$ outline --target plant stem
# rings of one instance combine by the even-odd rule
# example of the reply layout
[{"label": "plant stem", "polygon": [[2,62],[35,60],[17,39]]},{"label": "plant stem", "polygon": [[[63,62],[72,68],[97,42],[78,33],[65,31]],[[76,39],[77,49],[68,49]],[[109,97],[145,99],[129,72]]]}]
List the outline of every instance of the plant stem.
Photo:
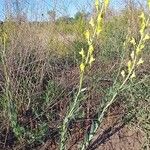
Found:
[{"label": "plant stem", "polygon": [[76,110],[76,107],[79,101],[78,102],[79,98],[81,92],[83,81],[84,72],[82,72],[80,76],[80,82],[78,91],[72,106],[67,115],[65,116],[62,127],[61,136],[60,150],[65,150],[66,135],[67,133],[67,126],[69,121],[72,117]]}]

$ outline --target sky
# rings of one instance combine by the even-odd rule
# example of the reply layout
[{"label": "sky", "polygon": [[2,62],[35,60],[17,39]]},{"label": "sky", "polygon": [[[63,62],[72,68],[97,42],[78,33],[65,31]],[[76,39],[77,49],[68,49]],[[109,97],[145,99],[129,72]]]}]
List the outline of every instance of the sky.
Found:
[{"label": "sky", "polygon": [[[94,0],[18,0],[22,2],[22,4],[23,4],[21,9],[28,13],[28,19],[33,20],[39,19],[42,20],[42,18],[47,19],[47,12],[50,10],[55,9],[57,13],[57,16],[66,15],[70,16],[74,16],[75,13],[80,10],[90,11],[94,2]],[[123,0],[109,0],[111,1],[110,6],[114,8],[115,9],[119,9],[123,8],[124,4]],[[15,0],[0,0],[0,20],[3,20],[5,16],[4,17],[4,12],[5,8],[4,1],[11,1],[15,2]],[[146,0],[140,0],[142,4],[143,3],[147,1]]]}]

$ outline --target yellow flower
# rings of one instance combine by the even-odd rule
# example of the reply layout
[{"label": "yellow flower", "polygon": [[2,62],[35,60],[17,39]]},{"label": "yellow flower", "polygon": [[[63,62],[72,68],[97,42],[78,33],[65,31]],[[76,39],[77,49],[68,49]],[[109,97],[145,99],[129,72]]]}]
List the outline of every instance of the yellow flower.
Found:
[{"label": "yellow flower", "polygon": [[91,65],[95,60],[92,54],[89,61],[90,67]]},{"label": "yellow flower", "polygon": [[150,36],[147,34],[146,34],[143,40],[145,41],[150,39]]},{"label": "yellow flower", "polygon": [[81,63],[80,66],[80,71],[83,72],[85,68],[85,64],[83,63]]},{"label": "yellow flower", "polygon": [[122,77],[124,78],[125,76],[125,71],[123,69],[121,72]]},{"label": "yellow flower", "polygon": [[142,36],[146,27],[146,22],[144,13],[142,12],[140,16],[139,16],[141,20],[141,26],[140,33]]},{"label": "yellow flower", "polygon": [[137,47],[136,51],[136,55],[139,55],[141,51],[139,47]]},{"label": "yellow flower", "polygon": [[93,45],[90,45],[89,48],[89,53],[92,54],[94,50],[94,49]]},{"label": "yellow flower", "polygon": [[94,26],[94,22],[93,18],[91,18],[89,23],[93,28]]},{"label": "yellow flower", "polygon": [[102,21],[103,19],[101,14],[99,14],[97,20],[97,25],[98,23],[97,28],[97,35],[99,35],[99,34],[102,30]]},{"label": "yellow flower", "polygon": [[99,0],[95,0],[95,6],[98,12],[99,8]]},{"label": "yellow flower", "polygon": [[137,63],[137,65],[143,64],[144,62],[142,58],[141,57]]},{"label": "yellow flower", "polygon": [[148,0],[148,6],[150,10],[150,0]]},{"label": "yellow flower", "polygon": [[128,68],[128,72],[131,72],[132,67],[132,63],[130,59],[128,62],[128,66],[127,64]]},{"label": "yellow flower", "polygon": [[140,47],[141,51],[145,46],[143,43]]},{"label": "yellow flower", "polygon": [[105,10],[106,9],[109,3],[109,0],[105,0],[104,2],[105,6]]},{"label": "yellow flower", "polygon": [[141,45],[137,47],[136,51],[136,55],[139,55],[142,51],[142,50],[145,46],[146,45],[142,44]]},{"label": "yellow flower", "polygon": [[79,53],[82,57],[84,60],[85,56],[84,52],[83,47]]},{"label": "yellow flower", "polygon": [[132,61],[134,59],[135,55],[134,51],[132,51],[130,57],[131,55]]},{"label": "yellow flower", "polygon": [[135,46],[136,44],[135,40],[132,36],[132,38],[130,42],[132,44]]},{"label": "yellow flower", "polygon": [[88,41],[90,41],[90,33],[88,29],[85,33],[85,36]]},{"label": "yellow flower", "polygon": [[134,71],[130,78],[132,79],[136,77],[135,73]]}]

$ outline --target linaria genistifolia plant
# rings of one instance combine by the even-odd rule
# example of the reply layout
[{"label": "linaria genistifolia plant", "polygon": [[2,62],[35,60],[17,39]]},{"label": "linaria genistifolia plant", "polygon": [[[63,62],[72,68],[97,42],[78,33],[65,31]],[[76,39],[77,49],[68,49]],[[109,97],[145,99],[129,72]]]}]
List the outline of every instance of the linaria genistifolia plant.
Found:
[{"label": "linaria genistifolia plant", "polygon": [[[144,62],[142,58],[142,52],[145,46],[145,42],[149,40],[150,38],[149,34],[148,34],[147,30],[150,25],[149,22],[149,17],[147,20],[144,13],[143,11],[139,17],[140,19],[140,30],[139,32],[140,36],[140,40],[138,41],[136,41],[134,37],[128,37],[128,35],[125,43],[124,42],[124,46],[126,49],[126,45],[131,44],[133,48],[130,54],[130,58],[127,64],[127,68],[129,68],[125,71],[126,70],[119,70],[122,71],[118,74],[121,74],[123,78],[122,83],[118,86],[117,82],[116,81],[113,86],[110,90],[106,97],[106,102],[103,107],[103,108],[100,107],[98,114],[97,120],[93,120],[93,122],[88,133],[86,135],[83,143],[81,146],[81,150],[85,150],[88,146],[92,140],[97,130],[100,126],[103,120],[104,116],[108,109],[115,101],[118,94],[124,90],[125,90],[125,87],[128,82],[128,80],[133,80],[131,79],[136,78],[136,69]],[[150,9],[150,1],[148,0],[148,5]],[[117,79],[115,80],[117,81]]]},{"label": "linaria genistifolia plant", "polygon": [[94,51],[94,42],[95,38],[99,36],[102,31],[103,21],[104,15],[107,8],[109,2],[108,0],[104,0],[104,2],[100,4],[99,0],[96,0],[95,3],[96,10],[97,14],[95,18],[91,17],[90,22],[89,20],[90,27],[91,25],[92,30],[89,30],[89,29],[85,31],[85,38],[87,42],[88,46],[88,50],[87,52],[82,48],[80,52],[78,53],[81,55],[82,59],[80,66],[80,78],[78,91],[76,95],[72,105],[71,106],[68,110],[63,122],[62,126],[61,137],[60,150],[63,150],[67,149],[65,147],[67,132],[67,127],[70,120],[75,115],[73,114],[77,111],[77,107],[80,102],[79,95],[86,89],[82,89],[83,79],[85,71],[88,66],[91,66],[94,61],[95,60],[93,55]]}]

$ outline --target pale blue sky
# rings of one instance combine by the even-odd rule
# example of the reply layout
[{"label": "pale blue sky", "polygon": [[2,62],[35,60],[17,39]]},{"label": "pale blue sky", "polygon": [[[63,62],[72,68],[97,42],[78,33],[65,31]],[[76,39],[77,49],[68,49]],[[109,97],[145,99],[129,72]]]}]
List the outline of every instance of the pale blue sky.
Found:
[{"label": "pale blue sky", "polygon": [[[92,8],[93,2],[95,0],[19,0],[22,1],[25,6],[24,6],[21,8],[25,10],[25,12],[28,12],[28,18],[32,20],[37,19],[42,19],[43,16],[40,14],[44,14],[44,18],[46,18],[48,9],[49,10],[52,10],[53,8],[57,10],[57,14],[58,16],[63,15],[68,15],[72,16],[79,10],[84,10],[88,11]],[[125,0],[110,0],[111,2],[111,7],[118,9],[123,8],[124,4],[123,1]],[[15,2],[15,0],[0,0],[0,19],[1,21],[4,17],[4,1],[11,1]],[[145,0],[140,0],[142,4],[147,1]]]}]

